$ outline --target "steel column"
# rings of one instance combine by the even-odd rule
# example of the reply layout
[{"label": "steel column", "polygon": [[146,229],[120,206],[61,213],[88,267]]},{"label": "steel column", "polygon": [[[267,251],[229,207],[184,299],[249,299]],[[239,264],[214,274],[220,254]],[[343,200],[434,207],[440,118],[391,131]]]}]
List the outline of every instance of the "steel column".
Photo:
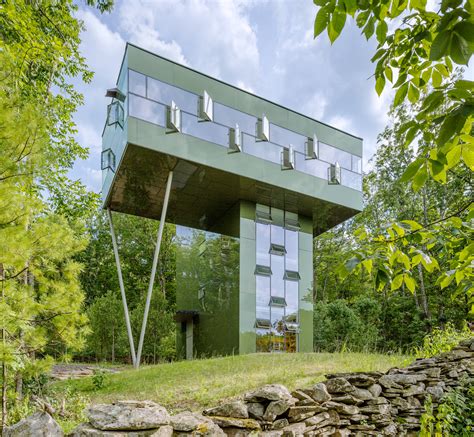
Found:
[{"label": "steel column", "polygon": [[164,227],[171,188],[173,176],[173,172],[170,170],[168,177],[162,211],[160,221],[156,245],[154,255],[151,275],[149,283],[144,314],[136,359],[134,364],[135,368],[138,368],[140,364],[141,356],[146,328],[149,311],[156,272],[162,237]]},{"label": "steel column", "polygon": [[134,342],[131,327],[128,308],[125,292],[118,250],[113,222],[111,213],[110,208],[107,208],[107,212],[109,220],[113,247],[117,270],[124,312],[127,332],[128,337],[129,341],[132,358],[132,363],[136,368],[136,356]]}]

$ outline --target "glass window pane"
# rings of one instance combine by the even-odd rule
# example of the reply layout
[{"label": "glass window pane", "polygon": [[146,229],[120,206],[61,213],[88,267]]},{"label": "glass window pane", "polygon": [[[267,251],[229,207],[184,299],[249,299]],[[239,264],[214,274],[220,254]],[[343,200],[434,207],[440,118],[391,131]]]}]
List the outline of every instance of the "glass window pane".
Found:
[{"label": "glass window pane", "polygon": [[192,114],[197,115],[198,96],[192,93],[149,77],[147,77],[147,97],[165,104],[170,105],[173,100],[181,110]]},{"label": "glass window pane", "polygon": [[285,233],[286,265],[286,270],[298,271],[298,232],[286,229]]},{"label": "glass window pane", "polygon": [[362,175],[352,172],[342,168],[341,171],[341,185],[349,187],[359,191],[362,191]]},{"label": "glass window pane", "polygon": [[353,155],[352,156],[352,171],[356,172],[357,173],[362,173],[362,160],[360,157]]},{"label": "glass window pane", "polygon": [[284,148],[269,142],[256,141],[255,137],[251,136],[252,135],[243,134],[243,152],[275,163],[280,165],[281,161],[281,152]]},{"label": "glass window pane", "polygon": [[129,89],[132,93],[143,96],[146,96],[146,76],[142,74],[136,72],[132,70],[129,70]]},{"label": "glass window pane", "polygon": [[222,124],[229,127],[234,127],[237,123],[239,126],[241,131],[255,136],[256,123],[258,118],[244,113],[237,110],[221,104],[217,102],[214,102],[214,121]]},{"label": "glass window pane", "polygon": [[270,319],[270,308],[269,304],[270,298],[270,277],[256,276],[256,319]]},{"label": "glass window pane", "polygon": [[166,122],[166,110],[165,106],[155,102],[153,102],[144,98],[129,94],[129,107],[130,115],[141,119],[164,127]]},{"label": "glass window pane", "polygon": [[284,257],[276,255],[271,255],[271,267],[272,271],[271,284],[271,292],[272,296],[284,297]]},{"label": "glass window pane", "polygon": [[324,143],[319,143],[319,157],[320,159],[329,163],[333,163],[338,162],[341,167],[348,169],[352,169],[352,157],[350,153],[341,150],[331,146]]},{"label": "glass window pane", "polygon": [[228,144],[228,129],[224,127],[211,122],[199,122],[197,117],[186,113],[182,113],[182,133],[190,135],[226,147]]},{"label": "glass window pane", "polygon": [[298,308],[298,291],[299,283],[292,281],[285,281],[286,301],[287,305],[286,310],[286,320],[291,321],[298,322],[297,316]]},{"label": "glass window pane", "polygon": [[257,264],[269,266],[270,264],[270,256],[269,252],[270,242],[270,225],[260,223],[256,223],[256,237],[257,259]]},{"label": "glass window pane", "polygon": [[271,310],[271,321],[273,328],[274,333],[279,333],[281,334],[284,330],[283,322],[284,314],[284,308],[282,307],[272,307]]},{"label": "glass window pane", "polygon": [[307,160],[303,154],[299,153],[295,153],[296,164],[295,168],[297,170],[320,178],[327,179],[327,173],[328,163],[326,163],[316,159],[311,159]]},{"label": "glass window pane", "polygon": [[270,138],[272,142],[285,147],[289,145],[293,145],[294,150],[303,153],[305,152],[305,142],[307,141],[307,137],[304,136],[292,131],[276,125],[270,123]]},{"label": "glass window pane", "polygon": [[284,238],[285,238],[284,231],[285,231],[283,227],[275,225],[271,225],[271,243],[279,244],[284,246],[285,243]]}]

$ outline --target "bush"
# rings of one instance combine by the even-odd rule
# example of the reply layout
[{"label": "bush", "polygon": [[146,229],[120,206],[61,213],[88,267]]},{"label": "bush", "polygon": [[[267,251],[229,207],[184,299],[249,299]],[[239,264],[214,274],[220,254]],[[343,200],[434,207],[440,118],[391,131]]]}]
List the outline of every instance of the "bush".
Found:
[{"label": "bush", "polygon": [[451,323],[448,323],[444,329],[438,328],[434,329],[431,333],[425,336],[423,340],[423,346],[419,348],[414,348],[414,353],[417,358],[427,358],[441,353],[450,351],[454,347],[456,346],[463,340],[473,337],[473,334],[465,323],[463,328],[459,330]]}]

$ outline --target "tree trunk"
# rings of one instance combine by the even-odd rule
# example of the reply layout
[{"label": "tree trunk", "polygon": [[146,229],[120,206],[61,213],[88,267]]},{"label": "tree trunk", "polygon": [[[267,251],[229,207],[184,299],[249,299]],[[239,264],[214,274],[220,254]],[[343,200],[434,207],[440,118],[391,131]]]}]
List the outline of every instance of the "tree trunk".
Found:
[{"label": "tree trunk", "polygon": [[428,319],[430,318],[430,314],[429,309],[427,297],[425,288],[423,271],[422,268],[421,264],[422,263],[418,264],[418,268],[420,287],[420,295],[421,307],[425,318]]},{"label": "tree trunk", "polygon": [[15,385],[16,397],[17,401],[22,401],[23,399],[23,377],[20,371],[18,371],[15,375]]},{"label": "tree trunk", "polygon": [[112,326],[112,356],[111,358],[113,364],[115,361],[115,326]]}]

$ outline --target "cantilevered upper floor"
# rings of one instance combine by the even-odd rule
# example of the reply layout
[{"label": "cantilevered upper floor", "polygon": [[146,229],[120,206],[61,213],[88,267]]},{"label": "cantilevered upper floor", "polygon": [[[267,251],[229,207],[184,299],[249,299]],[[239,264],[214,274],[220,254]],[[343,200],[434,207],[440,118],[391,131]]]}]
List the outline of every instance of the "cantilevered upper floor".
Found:
[{"label": "cantilevered upper floor", "polygon": [[347,219],[362,209],[362,139],[213,78],[127,43],[116,87],[107,92],[113,98],[107,112],[107,119],[103,134],[102,168],[103,172],[103,204],[112,210],[159,219],[168,172],[173,169],[174,175],[168,214],[168,221],[205,230],[214,230],[222,216],[242,199],[286,210],[312,219],[314,234],[318,234]]}]

